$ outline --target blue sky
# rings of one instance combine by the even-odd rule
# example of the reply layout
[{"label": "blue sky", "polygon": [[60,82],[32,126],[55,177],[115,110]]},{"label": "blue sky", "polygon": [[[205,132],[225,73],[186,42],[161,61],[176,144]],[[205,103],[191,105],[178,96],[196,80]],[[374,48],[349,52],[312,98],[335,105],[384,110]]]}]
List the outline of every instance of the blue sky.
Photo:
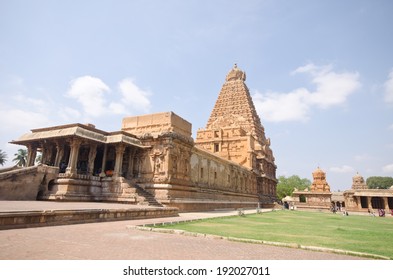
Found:
[{"label": "blue sky", "polygon": [[195,136],[196,130],[205,126],[227,73],[235,63],[247,73],[247,83],[275,155],[278,175],[290,176],[294,174],[311,179],[311,173],[318,165],[327,172],[327,179],[333,190],[344,190],[350,188],[353,176],[358,172],[366,178],[370,176],[393,176],[393,16],[393,1],[334,1],[313,1],[309,0],[287,1],[274,0],[220,1],[209,0],[171,1],[30,1],[0,0],[0,149],[8,153],[8,166],[19,147],[7,143],[34,128],[78,122],[95,124],[101,130],[120,131],[122,117],[157,112],[172,111],[191,122]]}]

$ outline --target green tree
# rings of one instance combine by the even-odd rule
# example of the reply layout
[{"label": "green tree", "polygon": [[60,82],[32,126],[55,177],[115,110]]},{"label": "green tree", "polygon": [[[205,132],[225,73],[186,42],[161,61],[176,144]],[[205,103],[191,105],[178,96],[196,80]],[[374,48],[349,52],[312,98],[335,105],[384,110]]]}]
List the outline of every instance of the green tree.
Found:
[{"label": "green tree", "polygon": [[387,189],[393,186],[393,178],[391,177],[372,176],[372,177],[367,178],[366,182],[367,186],[371,189]]},{"label": "green tree", "polygon": [[7,159],[6,160],[7,156],[6,153],[1,150],[0,151],[0,165],[4,165]]},{"label": "green tree", "polygon": [[25,149],[19,149],[17,153],[14,154],[15,158],[12,160],[19,166],[26,166],[27,164],[27,150]]},{"label": "green tree", "polygon": [[311,185],[311,181],[307,178],[303,178],[303,179],[296,175],[293,175],[289,177],[281,176],[278,177],[277,192],[277,196],[280,200],[286,196],[291,196],[295,188],[299,190],[303,190],[310,186]]}]

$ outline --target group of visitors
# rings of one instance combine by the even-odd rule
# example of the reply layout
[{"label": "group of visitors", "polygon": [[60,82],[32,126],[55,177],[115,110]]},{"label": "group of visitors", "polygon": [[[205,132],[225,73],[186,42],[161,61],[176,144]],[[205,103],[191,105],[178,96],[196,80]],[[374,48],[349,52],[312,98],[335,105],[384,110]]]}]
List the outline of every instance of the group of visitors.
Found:
[{"label": "group of visitors", "polygon": [[[384,209],[378,209],[378,216],[381,217],[385,217],[386,213]],[[375,214],[373,210],[368,209],[368,212],[370,216],[375,216]],[[391,215],[393,216],[393,208],[391,211]]]},{"label": "group of visitors", "polygon": [[290,205],[286,200],[283,204],[283,209],[294,210],[295,210],[295,206],[292,204],[294,203],[290,203]]},{"label": "group of visitors", "polygon": [[338,207],[334,205],[334,206],[331,207],[330,211],[335,214],[339,211],[340,212],[342,212],[342,215],[345,216],[349,216],[348,210],[347,212],[345,209],[344,209],[340,207]]}]

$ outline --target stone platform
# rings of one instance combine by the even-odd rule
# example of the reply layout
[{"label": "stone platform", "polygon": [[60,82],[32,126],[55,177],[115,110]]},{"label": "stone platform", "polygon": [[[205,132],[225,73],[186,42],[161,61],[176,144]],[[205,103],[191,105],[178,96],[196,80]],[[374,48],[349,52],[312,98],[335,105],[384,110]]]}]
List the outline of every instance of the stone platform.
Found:
[{"label": "stone platform", "polygon": [[178,208],[172,207],[156,207],[124,204],[89,202],[60,202],[38,201],[0,201],[0,230],[8,229],[62,225],[101,222],[155,218],[170,217],[178,216]]}]

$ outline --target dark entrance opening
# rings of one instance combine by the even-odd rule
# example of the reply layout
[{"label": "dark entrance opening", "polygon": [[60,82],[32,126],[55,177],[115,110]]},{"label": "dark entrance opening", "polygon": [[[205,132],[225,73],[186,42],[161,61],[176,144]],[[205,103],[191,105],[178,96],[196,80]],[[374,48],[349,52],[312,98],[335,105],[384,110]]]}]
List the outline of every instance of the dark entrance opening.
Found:
[{"label": "dark entrance opening", "polygon": [[390,209],[393,209],[393,197],[389,197],[388,200],[388,204]]},{"label": "dark entrance opening", "polygon": [[368,208],[368,206],[367,197],[362,197],[364,196],[360,197],[361,203],[361,207],[364,208]]},{"label": "dark entrance opening", "polygon": [[384,209],[384,204],[382,198],[378,197],[372,197],[371,201],[372,205],[372,208],[375,209]]},{"label": "dark entrance opening", "polygon": [[96,149],[98,150],[97,151],[96,156],[94,163],[93,175],[98,177],[101,172],[104,150],[103,146]]}]

